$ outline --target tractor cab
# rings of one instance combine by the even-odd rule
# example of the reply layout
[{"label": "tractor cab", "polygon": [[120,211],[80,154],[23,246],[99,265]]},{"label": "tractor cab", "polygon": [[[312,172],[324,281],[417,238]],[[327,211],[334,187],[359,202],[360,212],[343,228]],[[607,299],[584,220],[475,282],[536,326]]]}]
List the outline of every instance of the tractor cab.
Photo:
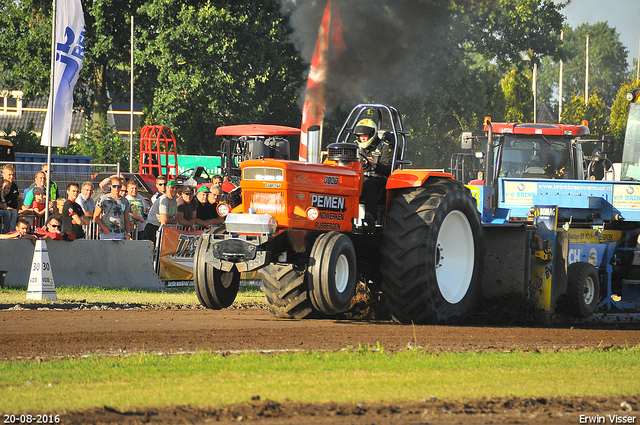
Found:
[{"label": "tractor cab", "polygon": [[[530,135],[506,133],[501,135],[498,139],[497,147],[494,158],[499,177],[510,177],[536,179],[583,179],[582,167],[583,159],[581,145],[576,143],[573,139],[563,135],[559,136],[539,134]],[[496,127],[500,130],[500,125],[498,124],[493,126]],[[584,128],[577,131],[585,132]]]},{"label": "tractor cab", "polygon": [[589,129],[584,125],[547,124],[543,123],[490,123],[489,119],[485,125],[485,136],[475,137],[468,133],[463,133],[462,147],[471,148],[474,140],[481,140],[482,151],[475,154],[453,154],[451,161],[451,172],[455,178],[465,183],[482,184],[486,173],[491,181],[486,184],[493,184],[499,178],[585,180],[585,161],[580,138],[589,135]]}]

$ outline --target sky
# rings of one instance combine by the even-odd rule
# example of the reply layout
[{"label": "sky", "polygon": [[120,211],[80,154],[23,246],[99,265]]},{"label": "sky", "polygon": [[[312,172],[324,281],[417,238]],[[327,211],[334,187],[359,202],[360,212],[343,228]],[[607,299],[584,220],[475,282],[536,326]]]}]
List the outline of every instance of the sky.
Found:
[{"label": "sky", "polygon": [[629,52],[629,63],[632,63],[632,59],[638,57],[640,34],[640,0],[572,0],[570,4],[563,9],[562,13],[567,17],[567,21],[570,27],[574,28],[584,23],[593,24],[606,21],[610,27],[615,27],[620,36],[620,40],[626,47]]}]

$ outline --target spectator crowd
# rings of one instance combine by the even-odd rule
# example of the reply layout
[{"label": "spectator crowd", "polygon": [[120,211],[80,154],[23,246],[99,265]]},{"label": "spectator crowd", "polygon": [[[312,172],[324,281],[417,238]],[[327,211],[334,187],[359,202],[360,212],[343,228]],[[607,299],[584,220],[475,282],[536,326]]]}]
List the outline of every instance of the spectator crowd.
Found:
[{"label": "spectator crowd", "polygon": [[0,183],[0,239],[24,239],[65,240],[71,241],[88,237],[87,232],[94,225],[99,229],[99,240],[121,240],[142,239],[156,242],[156,233],[163,224],[175,224],[189,228],[221,225],[224,219],[219,216],[217,210],[218,204],[229,197],[222,189],[222,178],[215,175],[210,184],[202,184],[198,187],[182,186],[175,180],[168,180],[162,176],[156,177],[156,191],[149,200],[140,194],[138,182],[134,179],[125,180],[116,174],[106,178],[99,183],[100,196],[94,195],[94,184],[88,181],[82,183],[70,182],[66,188],[66,198],[60,197],[58,185],[53,180],[49,186],[49,204],[46,206],[47,174],[46,164],[35,175],[33,183],[21,193],[15,181],[15,169],[10,163],[2,167],[2,179]]}]

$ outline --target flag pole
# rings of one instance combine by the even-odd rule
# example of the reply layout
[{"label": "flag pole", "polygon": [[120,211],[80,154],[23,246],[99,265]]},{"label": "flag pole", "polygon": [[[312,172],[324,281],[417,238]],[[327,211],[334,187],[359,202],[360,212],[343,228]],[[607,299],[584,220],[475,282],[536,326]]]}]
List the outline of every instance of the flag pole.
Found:
[{"label": "flag pole", "polygon": [[53,128],[53,116],[54,94],[54,84],[56,52],[56,20],[57,0],[53,0],[52,23],[51,54],[50,92],[49,97],[48,113],[51,118],[49,121],[49,133],[50,135],[47,148],[47,167],[45,207],[45,224],[48,219],[49,215],[50,189],[51,181],[51,160],[52,150]]},{"label": "flag pole", "polygon": [[131,30],[130,43],[131,47],[130,60],[130,123],[130,140],[129,171],[131,173],[133,173],[133,119],[134,112],[133,108],[134,96],[134,17],[135,16],[131,15]]}]

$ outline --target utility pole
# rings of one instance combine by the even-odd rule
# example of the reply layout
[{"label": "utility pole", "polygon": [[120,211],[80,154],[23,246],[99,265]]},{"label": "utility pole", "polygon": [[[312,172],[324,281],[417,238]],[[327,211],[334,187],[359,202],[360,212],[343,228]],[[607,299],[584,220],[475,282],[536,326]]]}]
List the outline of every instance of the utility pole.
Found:
[{"label": "utility pole", "polygon": [[535,56],[533,59],[534,63],[533,64],[533,75],[532,79],[533,91],[534,117],[534,123],[537,123],[537,63],[535,60]]},{"label": "utility pole", "polygon": [[[562,122],[561,121],[563,105],[563,60],[561,59],[559,63],[559,75],[558,102],[558,123]],[[560,35],[561,43],[564,38],[564,30],[562,30]]]},{"label": "utility pole", "polygon": [[589,104],[588,103],[588,98],[589,76],[589,40],[590,38],[588,34],[586,37],[586,62],[585,83],[585,105]]}]

